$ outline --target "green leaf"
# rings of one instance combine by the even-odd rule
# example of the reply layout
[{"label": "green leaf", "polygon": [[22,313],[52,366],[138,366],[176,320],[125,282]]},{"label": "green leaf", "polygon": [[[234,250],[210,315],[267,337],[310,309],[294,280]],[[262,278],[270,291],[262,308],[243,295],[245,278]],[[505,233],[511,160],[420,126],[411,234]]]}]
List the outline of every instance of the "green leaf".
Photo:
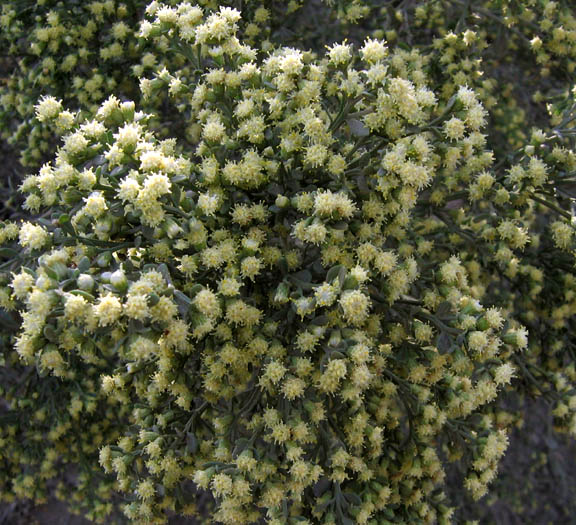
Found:
[{"label": "green leaf", "polygon": [[372,285],[368,285],[368,290],[370,297],[376,300],[381,303],[386,303],[387,301],[387,296],[379,290],[376,286]]},{"label": "green leaf", "polygon": [[160,298],[156,293],[152,292],[148,294],[147,295],[147,303],[149,307],[152,307],[159,303]]},{"label": "green leaf", "polygon": [[441,332],[436,339],[436,345],[440,354],[445,354],[451,352],[453,346],[451,337],[447,334],[445,332]]},{"label": "green leaf", "polygon": [[172,187],[171,199],[175,207],[178,207],[180,202],[181,195],[181,191],[180,187],[176,185]]},{"label": "green leaf", "polygon": [[53,343],[57,343],[58,341],[58,334],[52,325],[48,324],[44,326],[43,333],[44,337],[49,341]]},{"label": "green leaf", "polygon": [[36,371],[39,377],[43,378],[47,376],[48,376],[48,370],[40,366],[40,362],[38,359],[36,362]]},{"label": "green leaf", "polygon": [[159,265],[157,269],[162,275],[168,284],[172,284],[171,276],[168,268],[166,264],[163,263]]},{"label": "green leaf", "polygon": [[436,312],[436,316],[440,319],[450,316],[452,312],[452,306],[450,302],[446,301],[444,301],[437,307]]},{"label": "green leaf", "polygon": [[245,438],[241,438],[236,441],[235,446],[232,452],[232,457],[236,457],[242,453],[246,447],[250,445],[250,440]]},{"label": "green leaf", "polygon": [[308,270],[303,270],[289,276],[288,275],[288,280],[305,290],[312,289],[313,285],[311,284],[312,276],[311,272]]},{"label": "green leaf", "polygon": [[348,122],[349,127],[352,134],[357,137],[364,137],[370,135],[370,131],[360,120],[354,119],[349,119]]},{"label": "green leaf", "polygon": [[48,276],[49,278],[54,280],[58,280],[58,276],[56,272],[47,266],[42,266],[42,267],[44,271]]},{"label": "green leaf", "polygon": [[118,202],[110,206],[109,213],[115,216],[116,217],[121,217],[125,215],[124,207],[123,207],[122,203]]},{"label": "green leaf", "polygon": [[[106,157],[103,155],[98,155],[92,159],[91,162],[93,165],[100,166],[106,163],[107,161]],[[96,174],[99,175],[99,173]]]},{"label": "green leaf", "polygon": [[325,502],[316,505],[314,509],[316,513],[322,514],[330,505],[334,503],[334,499],[330,499]]},{"label": "green leaf", "polygon": [[341,291],[344,286],[345,280],[346,282],[347,269],[346,267],[342,266],[339,271],[338,276],[339,286]]},{"label": "green leaf", "polygon": [[73,290],[69,292],[69,293],[80,296],[84,298],[89,301],[95,301],[95,297],[91,294],[85,291],[81,290]]},{"label": "green leaf", "polygon": [[348,502],[349,503],[353,505],[361,505],[362,503],[362,499],[355,493],[348,492],[344,492],[343,495]]},{"label": "green leaf", "polygon": [[0,248],[0,257],[13,258],[18,257],[19,253],[15,250],[8,248]]},{"label": "green leaf", "polygon": [[342,290],[350,290],[355,289],[357,288],[359,283],[357,279],[351,275],[350,275],[345,278],[344,282],[341,286]]},{"label": "green leaf", "polygon": [[177,175],[171,178],[172,185],[173,184],[177,184],[185,181],[189,179],[189,177],[181,174],[182,175]]},{"label": "green leaf", "polygon": [[198,451],[199,445],[198,441],[194,433],[190,432],[187,433],[186,442],[186,448],[189,453],[194,454]]},{"label": "green leaf", "polygon": [[331,486],[331,482],[327,477],[323,477],[319,479],[319,480],[313,487],[313,491],[315,496],[318,498],[324,494],[330,487]]},{"label": "green leaf", "polygon": [[79,262],[77,268],[83,273],[85,273],[90,269],[91,265],[90,259],[88,257],[84,256]]},{"label": "green leaf", "polygon": [[181,302],[189,306],[190,304],[191,306],[192,302],[190,298],[182,292],[178,290],[175,290],[174,295],[176,300]]},{"label": "green leaf", "polygon": [[198,293],[204,289],[204,286],[201,284],[197,283],[190,288],[189,293],[191,297],[193,297],[197,295]]},{"label": "green leaf", "polygon": [[118,166],[116,167],[110,171],[109,176],[112,177],[116,177],[119,175],[126,173],[128,170],[129,169],[125,166]]},{"label": "green leaf", "polygon": [[285,257],[282,257],[282,259],[280,259],[279,264],[280,270],[282,275],[286,275],[288,272],[289,268]]},{"label": "green leaf", "polygon": [[184,319],[188,316],[188,312],[192,303],[191,299],[186,295],[178,290],[174,290],[174,298],[177,304],[179,313],[181,318]]},{"label": "green leaf", "polygon": [[329,282],[333,281],[338,276],[340,272],[343,267],[342,265],[336,265],[329,269],[326,276],[326,281]]}]

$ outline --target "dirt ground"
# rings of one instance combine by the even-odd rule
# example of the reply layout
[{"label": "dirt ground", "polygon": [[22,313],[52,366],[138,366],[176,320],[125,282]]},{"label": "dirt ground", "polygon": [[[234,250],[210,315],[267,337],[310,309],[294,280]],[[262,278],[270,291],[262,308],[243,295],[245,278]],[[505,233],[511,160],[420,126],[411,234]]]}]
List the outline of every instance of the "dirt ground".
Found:
[{"label": "dirt ground", "polygon": [[[525,423],[522,428],[514,430],[510,436],[510,445],[500,467],[499,476],[492,486],[488,495],[477,503],[466,500],[459,508],[456,523],[465,523],[466,519],[470,520],[475,519],[482,525],[576,525],[576,440],[553,432],[551,414],[545,403],[540,400],[527,402],[524,407]],[[449,490],[454,502],[464,493],[458,484],[451,484]]]}]

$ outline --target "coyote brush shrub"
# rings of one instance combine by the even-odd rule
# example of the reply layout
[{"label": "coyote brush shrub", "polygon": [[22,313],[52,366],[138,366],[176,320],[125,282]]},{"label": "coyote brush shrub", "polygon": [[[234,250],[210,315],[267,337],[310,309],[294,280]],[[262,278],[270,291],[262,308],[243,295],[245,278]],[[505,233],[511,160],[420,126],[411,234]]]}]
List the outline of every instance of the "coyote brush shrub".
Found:
[{"label": "coyote brush shrub", "polygon": [[[464,487],[476,499],[486,493],[508,444],[507,429],[516,417],[495,403],[507,389],[550,396],[558,429],[576,434],[575,371],[568,350],[576,298],[570,183],[576,160],[568,133],[533,131],[527,145],[496,164],[485,135],[489,115],[482,101],[489,98],[471,76],[470,86],[438,73],[434,50],[390,49],[382,38],[367,38],[359,45],[335,42],[320,55],[290,47],[255,48],[238,32],[242,14],[234,8],[205,9],[183,2],[175,6],[152,2],[137,35],[152,48],[166,50],[161,69],[140,79],[143,106],[111,94],[98,107],[75,112],[48,93],[35,102],[35,120],[63,134],[55,159],[24,180],[25,208],[36,218],[0,226],[2,266],[0,306],[21,313],[21,328],[5,355],[10,366],[25,366],[24,379],[7,381],[8,423],[1,428],[0,487],[4,498],[31,496],[42,502],[53,478],[60,497],[68,490],[59,475],[66,469],[78,469],[69,504],[95,521],[106,523],[118,502],[130,522],[163,524],[171,513],[197,515],[195,490],[210,492],[214,509],[207,523],[333,524],[450,523],[455,510],[444,494],[445,464],[458,461],[464,470]],[[143,107],[171,96],[179,112],[167,125],[180,119],[187,136],[168,138],[156,132],[159,119]],[[549,108],[555,130],[566,130],[573,106],[568,92]]]}]

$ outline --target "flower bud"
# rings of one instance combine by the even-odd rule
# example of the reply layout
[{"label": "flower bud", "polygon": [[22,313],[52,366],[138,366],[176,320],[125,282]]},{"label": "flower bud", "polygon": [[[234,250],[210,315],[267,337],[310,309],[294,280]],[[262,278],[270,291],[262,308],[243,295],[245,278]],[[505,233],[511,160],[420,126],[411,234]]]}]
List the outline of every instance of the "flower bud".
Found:
[{"label": "flower bud", "polygon": [[288,302],[289,298],[289,289],[287,284],[285,283],[280,283],[277,288],[275,294],[274,298],[274,302],[281,304]]},{"label": "flower bud", "polygon": [[162,224],[162,229],[169,238],[172,239],[184,232],[178,223],[172,219],[168,219]]},{"label": "flower bud", "polygon": [[110,265],[110,264],[112,260],[112,254],[109,252],[103,252],[103,253],[99,255],[96,261],[96,263],[100,268],[104,268]]},{"label": "flower bud", "polygon": [[275,204],[277,207],[282,209],[287,207],[290,205],[290,201],[286,196],[282,195],[278,195],[275,201]]},{"label": "flower bud", "polygon": [[80,274],[77,278],[77,284],[78,288],[82,290],[89,291],[93,289],[95,282],[91,275],[87,274]]},{"label": "flower bud", "polygon": [[128,282],[125,275],[123,270],[119,269],[115,271],[110,275],[110,284],[120,291],[125,291],[128,286]]},{"label": "flower bud", "polygon": [[36,279],[35,284],[36,287],[41,290],[47,290],[55,288],[57,285],[56,281],[44,275],[41,275]]},{"label": "flower bud", "polygon": [[124,119],[124,120],[129,122],[134,120],[135,108],[135,103],[132,101],[127,101],[120,104],[120,110]]}]

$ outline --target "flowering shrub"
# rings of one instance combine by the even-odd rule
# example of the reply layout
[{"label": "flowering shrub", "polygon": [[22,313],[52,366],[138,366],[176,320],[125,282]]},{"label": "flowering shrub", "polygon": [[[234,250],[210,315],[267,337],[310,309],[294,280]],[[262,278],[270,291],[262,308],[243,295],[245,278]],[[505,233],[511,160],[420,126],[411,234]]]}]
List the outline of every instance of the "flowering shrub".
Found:
[{"label": "flowering shrub", "polygon": [[[3,414],[0,490],[3,499],[30,497],[42,502],[52,490],[94,521],[107,522],[118,504],[130,522],[164,523],[170,514],[197,515],[196,490],[211,494],[211,523],[319,523],[328,524],[451,523],[455,509],[444,493],[446,464],[457,461],[464,470],[464,487],[476,500],[486,493],[508,444],[507,430],[520,417],[496,402],[509,393],[543,395],[551,401],[557,429],[576,435],[576,410],[573,327],[576,310],[573,202],[573,93],[566,91],[549,100],[547,126],[527,132],[506,116],[526,117],[514,105],[498,114],[495,78],[484,81],[479,57],[488,43],[487,27],[501,19],[490,1],[478,13],[487,14],[488,26],[442,31],[453,13],[434,0],[397,15],[416,18],[414,41],[425,40],[428,31],[439,31],[433,46],[389,47],[381,37],[402,40],[409,26],[377,31],[357,45],[344,41],[309,51],[276,43],[270,9],[248,5],[248,24],[234,7],[151,2],[141,23],[129,24],[137,86],[116,93],[115,78],[92,99],[46,93],[34,102],[34,129],[55,130],[63,137],[54,159],[21,183],[29,219],[0,225],[0,307],[20,315],[18,332],[4,349],[3,394],[8,406]],[[552,70],[570,66],[571,48],[556,45],[565,40],[545,24],[541,28]],[[341,17],[355,22],[369,11],[358,1],[335,4]],[[524,16],[506,24],[521,42],[534,25]],[[571,26],[571,18],[548,7],[544,18]],[[390,23],[391,9],[366,24]],[[156,50],[146,69],[143,49]],[[497,70],[493,57],[486,53],[489,73]],[[512,129],[508,145],[495,144]],[[2,24],[13,23],[9,7]],[[74,480],[63,479],[62,473],[73,470]]]},{"label": "flowering shrub", "polygon": [[[25,166],[36,167],[46,160],[55,147],[54,128],[59,132],[68,130],[72,123],[70,113],[66,111],[50,126],[34,118],[34,107],[41,96],[49,94],[63,100],[69,109],[94,109],[111,94],[135,100],[139,97],[138,78],[156,68],[166,52],[165,42],[159,42],[159,47],[150,46],[140,38],[140,22],[148,3],[144,1],[123,2],[114,0],[83,2],[68,0],[57,2],[50,0],[40,1],[17,0],[3,3],[0,13],[0,42],[10,53],[0,60],[7,74],[0,83],[0,135],[20,148],[20,160]],[[260,2],[248,2],[244,9],[244,22],[242,31],[247,41],[261,43],[264,48],[271,48],[274,42],[288,42],[294,40],[295,26],[302,26],[311,7],[295,1],[281,3],[265,0]],[[333,6],[333,14],[345,19],[356,20],[367,13],[367,8],[355,1]],[[235,7],[243,4],[237,0],[229,0],[220,4]],[[214,7],[214,2],[200,0],[199,4]],[[313,32],[309,26],[309,41],[315,39]],[[148,109],[158,109],[153,103],[148,105]],[[301,10],[306,12],[299,16]]]}]

